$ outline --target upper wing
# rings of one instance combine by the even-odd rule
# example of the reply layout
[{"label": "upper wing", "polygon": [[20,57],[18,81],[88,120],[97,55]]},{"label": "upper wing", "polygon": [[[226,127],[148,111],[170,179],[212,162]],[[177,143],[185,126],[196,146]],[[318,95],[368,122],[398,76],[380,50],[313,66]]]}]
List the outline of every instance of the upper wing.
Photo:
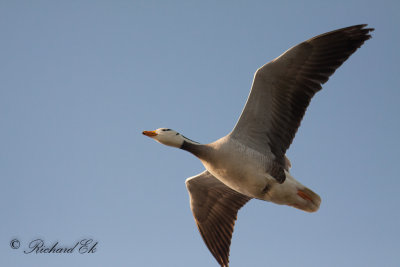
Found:
[{"label": "upper wing", "polygon": [[250,198],[231,189],[225,185],[207,171],[195,176],[187,179],[186,184],[190,198],[190,204],[197,226],[204,241],[210,251],[221,266],[228,266],[229,260],[229,250],[234,226],[238,211]]},{"label": "upper wing", "polygon": [[368,33],[373,30],[363,25],[357,25],[326,33],[312,38],[293,47],[277,58],[257,70],[255,74],[251,91],[243,111],[230,136],[263,154],[271,152],[275,155],[275,163],[270,173],[282,183],[285,177],[282,169],[284,165],[284,156],[292,141],[303,117],[306,109],[313,95],[321,89],[321,84],[325,83],[338,67],[367,40],[371,37]]}]

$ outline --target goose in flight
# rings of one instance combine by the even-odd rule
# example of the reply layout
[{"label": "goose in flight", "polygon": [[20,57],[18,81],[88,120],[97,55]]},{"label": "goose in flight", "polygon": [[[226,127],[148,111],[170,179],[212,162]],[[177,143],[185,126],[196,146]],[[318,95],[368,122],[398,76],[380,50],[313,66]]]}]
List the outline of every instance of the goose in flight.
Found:
[{"label": "goose in flight", "polygon": [[285,154],[293,139],[313,95],[321,89],[321,85],[326,82],[339,66],[367,40],[371,37],[370,32],[374,30],[363,25],[355,25],[316,36],[291,48],[275,59],[258,69],[255,73],[250,95],[239,119],[233,130],[227,135],[210,144],[201,144],[193,141],[173,130],[164,127],[153,131],[143,131],[143,134],[162,144],[186,150],[198,158],[205,167],[205,171],[186,180],[186,184],[190,197],[190,206],[199,231],[209,250],[221,266],[228,266],[231,239],[238,210],[253,198],[291,206],[309,212],[318,211],[321,201],[318,195],[291,176],[288,169],[292,166]]}]

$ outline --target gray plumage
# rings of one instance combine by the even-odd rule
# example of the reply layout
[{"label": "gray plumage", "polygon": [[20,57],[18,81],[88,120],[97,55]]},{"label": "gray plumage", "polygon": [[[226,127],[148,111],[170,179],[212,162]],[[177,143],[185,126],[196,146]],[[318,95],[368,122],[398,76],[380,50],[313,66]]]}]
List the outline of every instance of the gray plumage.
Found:
[{"label": "gray plumage", "polygon": [[231,133],[210,144],[203,145],[193,141],[170,129],[161,128],[154,131],[146,131],[142,133],[161,143],[188,151],[200,159],[207,171],[185,180],[190,197],[190,205],[197,225],[203,239],[212,254],[221,266],[229,266],[229,250],[238,210],[252,198],[256,198],[280,204],[288,205],[309,212],[315,212],[320,207],[321,197],[292,177],[289,171],[291,164],[285,154],[293,139],[312,97],[346,59],[371,37],[369,33],[374,30],[363,24],[340,29],[317,36],[299,44],[288,50],[283,54],[260,68],[255,72],[252,88],[246,104],[236,125]]}]

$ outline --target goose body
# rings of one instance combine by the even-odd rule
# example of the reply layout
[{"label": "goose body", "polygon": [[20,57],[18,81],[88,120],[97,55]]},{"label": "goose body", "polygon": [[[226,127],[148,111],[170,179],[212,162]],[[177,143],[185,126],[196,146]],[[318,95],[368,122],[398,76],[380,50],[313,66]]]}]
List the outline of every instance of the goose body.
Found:
[{"label": "goose body", "polygon": [[280,183],[268,172],[269,166],[273,165],[273,158],[270,153],[263,154],[241,143],[228,135],[210,144],[203,145],[192,143],[186,143],[182,148],[192,153],[199,158],[208,172],[230,188],[238,192],[247,196],[280,204],[290,205],[307,211],[312,212],[317,210],[321,201],[318,195],[312,193],[313,201],[305,199],[298,194],[298,190],[302,191],[313,192],[292,177],[289,172],[289,166],[285,165],[286,182]]},{"label": "goose body", "polygon": [[198,158],[205,167],[205,171],[186,180],[186,184],[190,197],[190,205],[201,236],[212,254],[221,266],[229,266],[229,249],[235,221],[239,209],[252,198],[263,200],[283,205],[288,205],[309,212],[317,211],[322,200],[318,195],[295,179],[289,172],[291,164],[285,154],[293,139],[313,95],[321,89],[321,84],[325,83],[339,66],[367,40],[371,37],[369,33],[373,30],[365,25],[356,25],[323,34],[310,39],[295,46],[256,71],[251,91],[246,104],[238,121],[231,133],[209,144],[200,144],[189,139],[174,130],[162,128],[152,131],[143,131],[143,134],[163,144],[188,151]]},{"label": "goose body", "polygon": [[271,158],[254,150],[227,136],[218,140],[206,146],[211,147],[210,152],[205,158],[199,157],[207,171],[208,171],[219,180],[232,189],[243,194],[254,198],[265,199],[266,195],[263,191],[270,184],[276,184],[276,180],[267,172],[267,167],[272,163]]}]

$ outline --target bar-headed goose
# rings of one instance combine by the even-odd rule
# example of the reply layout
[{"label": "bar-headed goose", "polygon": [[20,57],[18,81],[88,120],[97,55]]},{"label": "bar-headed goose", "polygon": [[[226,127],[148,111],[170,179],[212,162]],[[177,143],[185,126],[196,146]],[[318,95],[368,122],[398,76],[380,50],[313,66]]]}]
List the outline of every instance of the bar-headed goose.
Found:
[{"label": "bar-headed goose", "polygon": [[248,100],[236,125],[230,134],[212,143],[203,145],[193,141],[173,130],[165,128],[160,128],[154,131],[143,131],[143,134],[163,144],[183,149],[191,153],[200,159],[206,170],[201,173],[186,180],[186,184],[190,197],[190,205],[201,236],[212,254],[221,266],[229,266],[229,249],[234,226],[238,211],[247,201],[254,198],[291,206],[310,212],[318,211],[321,201],[320,197],[291,176],[289,172],[290,163],[285,154],[293,139],[309,103],[313,96],[344,61],[371,37],[369,33],[374,30],[363,25],[357,25],[326,33],[312,38],[293,47],[256,71]]}]

